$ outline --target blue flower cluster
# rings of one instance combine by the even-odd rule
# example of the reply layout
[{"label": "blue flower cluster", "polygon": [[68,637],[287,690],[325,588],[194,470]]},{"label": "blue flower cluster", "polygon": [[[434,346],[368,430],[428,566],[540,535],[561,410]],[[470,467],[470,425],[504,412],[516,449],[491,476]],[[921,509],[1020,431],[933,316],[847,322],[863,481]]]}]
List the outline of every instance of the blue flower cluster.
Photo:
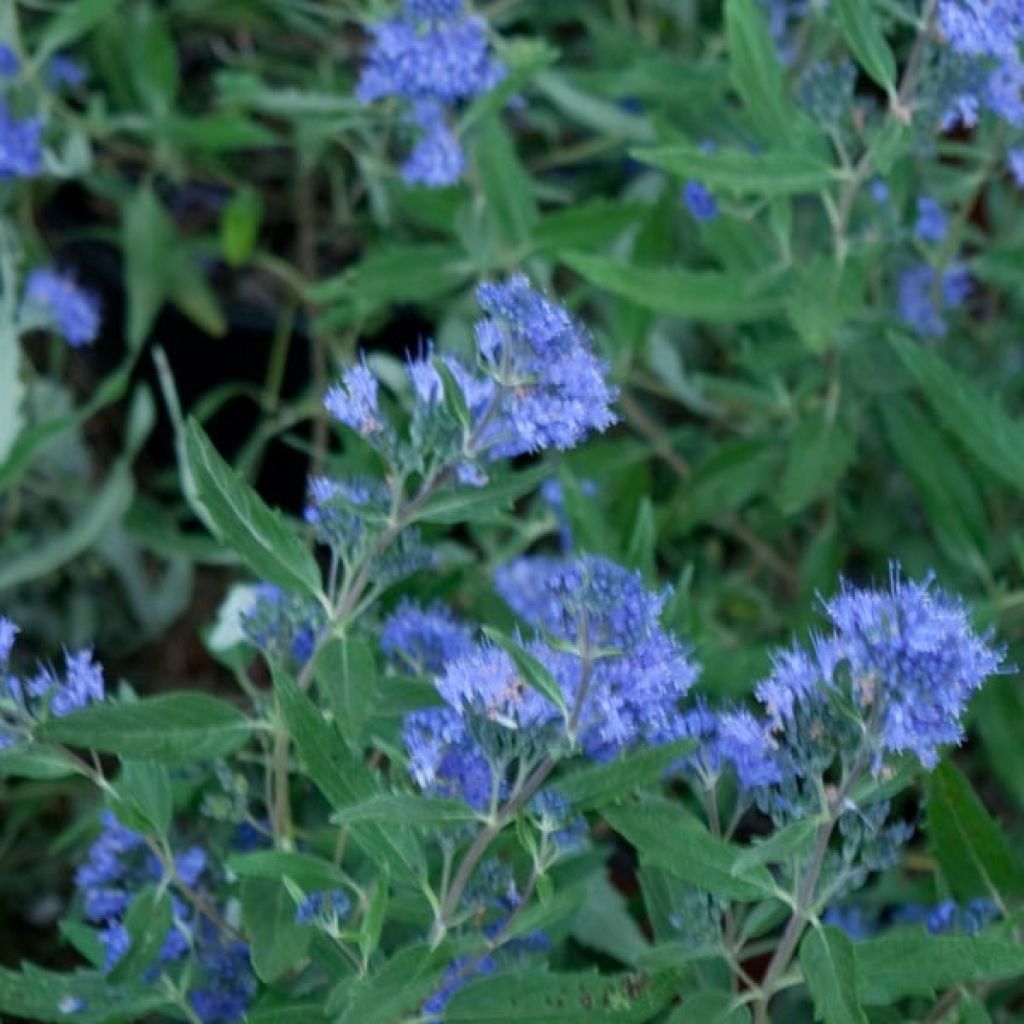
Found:
[{"label": "blue flower cluster", "polygon": [[960,264],[952,264],[941,272],[927,264],[921,263],[910,267],[903,271],[899,277],[897,303],[900,320],[919,337],[931,338],[944,337],[949,327],[942,313],[963,307],[971,292],[971,280],[968,270]]},{"label": "blue flower cluster", "polygon": [[918,198],[917,205],[917,217],[914,227],[914,237],[921,241],[936,244],[940,243],[945,239],[948,228],[946,215],[937,201],[933,197],[923,196]]},{"label": "blue flower cluster", "polygon": [[[459,479],[469,483],[481,483],[486,479],[479,461],[511,457],[552,448],[569,449],[591,432],[604,430],[616,421],[610,406],[617,394],[606,380],[606,366],[595,355],[585,329],[562,307],[532,287],[525,276],[514,275],[502,283],[480,284],[476,297],[485,315],[476,323],[477,367],[475,373],[454,357],[444,357],[444,366],[461,394],[469,419],[459,446]],[[385,452],[393,453],[394,433],[380,406],[379,383],[367,366],[361,363],[345,372],[340,384],[330,389],[325,403],[331,415]],[[417,403],[416,420],[420,425],[445,414],[443,376],[431,358],[411,360],[408,370]]]},{"label": "blue flower cluster", "polygon": [[[256,987],[246,944],[224,935],[179,896],[171,894],[173,921],[148,975],[154,978],[159,966],[184,963],[191,953],[195,963],[190,967],[191,990],[188,996],[194,1012],[206,1024],[231,1024],[243,1018]],[[123,825],[108,811],[103,814],[101,832],[75,873],[75,885],[82,902],[84,918],[98,927],[105,953],[104,970],[111,971],[131,947],[131,939],[123,919],[137,893],[146,886],[163,880],[164,870],[141,836]],[[202,888],[210,871],[206,852],[194,845],[174,857],[174,876],[178,884],[194,891]]]},{"label": "blue flower cluster", "polygon": [[94,661],[92,650],[87,649],[65,653],[64,673],[58,674],[50,665],[38,664],[31,675],[21,678],[10,672],[11,653],[20,629],[9,619],[0,615],[0,749],[12,746],[35,721],[48,715],[62,717],[91,703],[102,701],[104,697],[104,677],[102,667]]},{"label": "blue flower cluster", "polygon": [[[699,674],[687,648],[663,629],[658,621],[667,595],[647,592],[639,577],[605,559],[592,556],[579,559],[522,558],[497,571],[496,588],[515,613],[537,633],[525,646],[557,687],[560,703],[525,682],[520,669],[505,650],[484,641],[468,647],[466,633],[453,631],[448,615],[436,613],[429,622],[421,615],[403,617],[401,635],[411,649],[434,651],[435,685],[445,706],[417,711],[406,717],[404,735],[412,775],[422,788],[459,796],[472,806],[483,809],[502,789],[509,756],[533,745],[546,747],[568,739],[579,743],[588,756],[604,760],[633,745],[662,743],[685,735],[679,703]],[[397,634],[393,621],[386,628]]]},{"label": "blue flower cluster", "polygon": [[753,790],[781,782],[782,770],[776,755],[777,745],[766,723],[746,709],[730,707],[714,711],[699,697],[694,706],[683,714],[681,735],[699,741],[698,750],[683,762],[683,768],[694,773],[704,787],[712,788],[725,767],[731,767],[742,789]]},{"label": "blue flower cluster", "polygon": [[909,903],[876,911],[859,904],[832,904],[823,915],[824,922],[840,928],[856,940],[871,938],[892,927],[923,924],[929,933],[934,935],[957,933],[974,936],[998,916],[998,908],[988,899],[976,899],[962,905],[948,899],[932,906]]},{"label": "blue flower cluster", "polygon": [[296,909],[295,920],[299,925],[309,925],[319,920],[336,921],[347,916],[351,908],[351,901],[345,893],[339,890],[315,892],[306,897]]},{"label": "blue flower cluster", "polygon": [[1020,0],[940,0],[938,7],[938,28],[958,65],[948,73],[952,83],[941,123],[945,130],[961,124],[971,127],[976,124],[982,107],[987,108],[1011,125],[1020,125],[1024,120],[1024,64],[1019,53],[1024,37],[1024,2]]},{"label": "blue flower cluster", "polygon": [[6,101],[0,99],[0,181],[16,178],[31,178],[41,173],[43,166],[42,142],[43,122],[37,117],[20,118],[13,114]]},{"label": "blue flower cluster", "polygon": [[274,584],[263,583],[256,585],[253,602],[241,615],[242,629],[250,642],[265,652],[271,660],[301,668],[314,654],[317,636],[326,625],[326,615],[323,608],[314,600],[287,593]]},{"label": "blue flower cluster", "polygon": [[91,344],[98,336],[100,325],[100,314],[98,301],[94,295],[78,286],[71,276],[42,268],[32,271],[27,280],[23,316],[30,320],[37,319],[56,330],[72,348]]},{"label": "blue flower cluster", "polygon": [[504,65],[493,56],[486,21],[467,12],[462,0],[406,0],[398,16],[370,27],[373,38],[357,89],[358,98],[366,103],[392,97],[405,101],[405,116],[416,136],[412,152],[401,168],[402,177],[410,183],[438,187],[454,184],[462,175],[466,159],[449,118],[460,105],[494,88],[505,75]]},{"label": "blue flower cluster", "polygon": [[833,631],[817,637],[809,649],[797,648],[776,655],[773,672],[756,689],[784,745],[792,751],[819,732],[836,702],[847,703],[865,723],[874,769],[879,771],[885,754],[914,754],[927,769],[935,766],[941,746],[961,742],[963,735],[962,717],[971,694],[991,675],[1002,670],[1003,653],[973,631],[962,603],[935,588],[930,577],[921,582],[904,581],[894,566],[888,589],[860,589],[844,583],[838,595],[823,605]]}]

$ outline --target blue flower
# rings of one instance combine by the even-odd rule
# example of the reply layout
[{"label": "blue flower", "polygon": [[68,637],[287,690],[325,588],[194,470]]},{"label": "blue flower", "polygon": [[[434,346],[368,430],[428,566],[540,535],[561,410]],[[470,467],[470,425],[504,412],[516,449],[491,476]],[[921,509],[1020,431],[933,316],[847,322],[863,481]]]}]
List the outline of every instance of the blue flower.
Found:
[{"label": "blue flower", "polygon": [[1024,189],[1024,146],[1009,150],[1007,154],[1007,167],[1017,188]]},{"label": "blue flower", "polygon": [[717,218],[719,212],[717,202],[713,194],[700,182],[692,180],[685,183],[682,192],[683,201],[696,221],[705,222]]},{"label": "blue flower", "polygon": [[315,650],[316,638],[326,625],[326,615],[321,605],[313,599],[290,594],[273,584],[261,583],[255,589],[255,600],[241,616],[241,626],[248,640],[262,650],[272,659],[279,659],[301,667],[311,658]]},{"label": "blue flower", "polygon": [[345,893],[336,889],[329,891],[315,892],[306,897],[302,903],[297,907],[295,917],[296,923],[303,925],[308,925],[320,918],[342,918],[346,916],[351,908],[351,901]]},{"label": "blue flower", "polygon": [[41,144],[43,125],[40,118],[19,119],[12,114],[5,101],[0,100],[0,181],[12,178],[26,178],[41,174],[43,163],[42,148]]},{"label": "blue flower", "polygon": [[10,45],[5,43],[0,43],[0,78],[13,78],[18,74],[21,68],[21,61],[18,55]]},{"label": "blue flower", "polygon": [[485,20],[468,14],[462,2],[407,0],[399,16],[369,27],[373,38],[357,89],[358,98],[366,103],[391,97],[399,98],[409,106],[417,140],[401,171],[407,181],[434,187],[452,184],[463,174],[464,158],[458,139],[447,125],[447,112],[490,90],[505,76],[505,66],[493,57]]},{"label": "blue flower", "polygon": [[71,347],[79,347],[92,343],[99,333],[100,323],[99,305],[95,296],[79,287],[71,276],[48,269],[38,269],[31,272],[27,281],[25,299],[26,310],[30,313],[41,313]]},{"label": "blue flower", "polygon": [[939,277],[934,269],[926,264],[918,264],[902,272],[898,282],[898,310],[900,318],[907,327],[921,337],[943,337],[948,327],[942,311],[957,309],[964,304],[970,292],[970,278],[967,269],[954,263]]},{"label": "blue flower", "polygon": [[382,625],[380,636],[381,649],[392,665],[401,670],[417,675],[435,674],[442,672],[446,663],[469,652],[473,644],[473,634],[469,627],[457,619],[450,609],[438,602],[425,607],[405,598]]},{"label": "blue flower", "polygon": [[405,715],[402,735],[409,762],[409,771],[416,783],[426,792],[462,799],[467,805],[477,810],[488,808],[494,786],[494,777],[491,764],[469,733],[464,715],[452,708],[446,706],[415,711]]},{"label": "blue flower", "polygon": [[948,228],[946,216],[940,205],[933,198],[924,196],[917,200],[917,217],[914,228],[914,236],[921,241],[938,244],[946,237]]},{"label": "blue flower", "polygon": [[496,972],[497,966],[492,956],[486,955],[481,957],[460,957],[453,961],[447,968],[438,989],[422,1004],[421,1010],[432,1019],[439,1020],[444,1008],[453,994],[475,977]]},{"label": "blue flower", "polygon": [[[927,769],[937,764],[940,746],[959,743],[963,736],[962,718],[969,698],[989,676],[1003,670],[1003,653],[973,631],[962,603],[935,588],[930,577],[919,583],[902,580],[897,567],[893,567],[888,589],[860,589],[843,582],[839,594],[823,605],[833,632],[816,643],[813,652],[788,652],[776,657],[773,673],[757,687],[757,694],[776,724],[777,734],[796,750],[806,732],[822,731],[829,703],[836,697],[852,703],[869,726],[875,772],[881,770],[883,754],[913,753]],[[859,731],[850,735],[859,742]]]},{"label": "blue flower", "polygon": [[51,57],[46,67],[46,77],[51,88],[56,89],[63,87],[76,88],[84,84],[88,76],[86,69],[77,61],[66,55],[58,53]]},{"label": "blue flower", "polygon": [[14,622],[5,616],[0,615],[0,666],[8,666],[12,650],[20,629]]},{"label": "blue flower", "polygon": [[332,417],[351,428],[365,438],[381,433],[387,427],[379,408],[379,381],[362,361],[344,372],[341,383],[330,388],[325,399],[325,406]]}]

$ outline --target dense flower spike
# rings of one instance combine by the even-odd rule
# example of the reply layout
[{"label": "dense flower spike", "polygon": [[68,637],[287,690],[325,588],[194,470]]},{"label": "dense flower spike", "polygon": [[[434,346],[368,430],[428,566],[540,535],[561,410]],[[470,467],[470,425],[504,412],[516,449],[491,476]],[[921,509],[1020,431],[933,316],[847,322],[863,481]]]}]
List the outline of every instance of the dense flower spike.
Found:
[{"label": "dense flower spike", "polygon": [[434,187],[454,184],[463,173],[464,159],[459,141],[449,125],[450,113],[458,106],[491,89],[505,76],[504,66],[492,54],[485,20],[467,13],[462,2],[426,2],[407,0],[399,16],[370,27],[373,38],[357,89],[357,96],[366,103],[391,97],[402,99],[410,106],[410,121],[415,127],[418,141],[401,171],[407,181]]},{"label": "dense flower spike", "polygon": [[894,567],[888,589],[860,589],[844,584],[838,595],[824,605],[833,632],[819,639],[811,652],[791,651],[777,656],[773,673],[757,689],[758,696],[790,743],[800,733],[799,724],[806,716],[819,721],[818,710],[840,696],[850,701],[868,723],[874,770],[880,770],[883,754],[913,753],[928,769],[936,764],[941,746],[959,743],[963,736],[962,718],[969,698],[987,677],[1001,670],[1003,654],[973,632],[962,604],[934,587],[931,577],[920,583],[904,581]]},{"label": "dense flower spike", "polygon": [[43,128],[42,120],[36,118],[20,119],[13,115],[6,103],[0,99],[0,181],[13,178],[29,178],[42,172],[43,160],[41,141]]},{"label": "dense flower spike", "polygon": [[782,767],[776,755],[777,745],[766,722],[759,719],[746,709],[726,708],[718,711],[712,710],[701,697],[681,715],[678,735],[698,740],[698,749],[684,761],[682,767],[695,773],[705,787],[714,786],[720,773],[727,766],[732,768],[742,789],[752,790],[782,781]]},{"label": "dense flower spike", "polygon": [[367,438],[383,431],[386,425],[379,409],[379,382],[363,361],[344,372],[341,383],[330,388],[325,399],[325,406],[333,417]]},{"label": "dense flower spike", "polygon": [[75,348],[90,344],[98,337],[100,325],[99,305],[95,296],[79,287],[71,276],[46,269],[37,269],[30,274],[27,281],[24,304],[27,316],[39,315],[62,336],[71,347]]}]

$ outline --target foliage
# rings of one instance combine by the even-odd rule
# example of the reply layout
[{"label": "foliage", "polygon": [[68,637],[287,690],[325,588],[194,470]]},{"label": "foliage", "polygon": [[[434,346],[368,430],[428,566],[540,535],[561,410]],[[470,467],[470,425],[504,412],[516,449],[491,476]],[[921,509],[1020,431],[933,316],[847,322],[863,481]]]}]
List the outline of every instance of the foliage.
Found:
[{"label": "foliage", "polygon": [[1017,1020],[1024,995],[1019,840],[1024,716],[1016,668],[1024,590],[1024,420],[1020,419],[1024,156],[1024,5],[1018,0],[727,0],[717,3],[406,0],[253,0],[237,3],[18,0],[0,9],[0,763],[1,1015],[35,1021],[575,1022]]}]

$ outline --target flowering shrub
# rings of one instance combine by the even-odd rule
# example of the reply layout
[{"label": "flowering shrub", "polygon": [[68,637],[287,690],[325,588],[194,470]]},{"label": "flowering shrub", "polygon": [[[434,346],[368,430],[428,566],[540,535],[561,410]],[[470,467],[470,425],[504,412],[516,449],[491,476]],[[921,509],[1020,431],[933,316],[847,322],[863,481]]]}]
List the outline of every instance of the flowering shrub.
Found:
[{"label": "flowering shrub", "polygon": [[272,1],[239,5],[68,0],[67,4],[14,3],[0,13],[0,798],[0,1015],[26,1021],[332,1021],[348,1024],[1018,1020],[1024,1001],[1019,843],[1024,715],[1017,670],[1023,567],[1024,423],[1019,419],[1024,115],[1024,6],[1016,0],[728,0],[724,4]]}]

